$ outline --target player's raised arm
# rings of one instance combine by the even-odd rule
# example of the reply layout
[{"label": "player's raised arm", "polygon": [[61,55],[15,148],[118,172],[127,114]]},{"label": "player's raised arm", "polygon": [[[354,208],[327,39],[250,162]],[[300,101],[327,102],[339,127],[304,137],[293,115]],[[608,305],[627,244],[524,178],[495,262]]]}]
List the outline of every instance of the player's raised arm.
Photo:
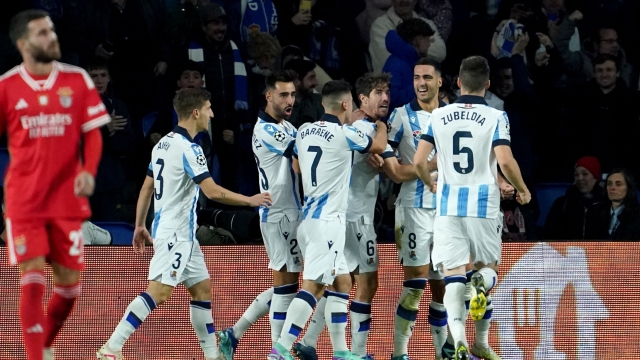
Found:
[{"label": "player's raised arm", "polygon": [[413,162],[416,168],[416,172],[419,178],[433,191],[434,185],[433,180],[430,174],[428,157],[434,149],[434,141],[432,129],[430,124],[426,134],[423,134],[419,142],[416,152],[414,156]]},{"label": "player's raised arm", "polygon": [[503,118],[498,120],[494,136],[493,147],[496,157],[498,163],[502,172],[506,178],[518,192],[517,199],[521,204],[525,204],[529,202],[531,198],[531,194],[525,184],[520,171],[519,166],[513,156],[510,146],[509,121],[505,112]]}]

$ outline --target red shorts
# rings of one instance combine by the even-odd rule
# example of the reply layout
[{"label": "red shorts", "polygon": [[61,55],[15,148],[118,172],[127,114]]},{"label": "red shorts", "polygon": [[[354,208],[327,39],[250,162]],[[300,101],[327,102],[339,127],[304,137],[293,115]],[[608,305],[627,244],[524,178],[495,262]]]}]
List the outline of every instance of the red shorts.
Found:
[{"label": "red shorts", "polygon": [[67,268],[74,270],[84,270],[83,250],[82,221],[75,219],[35,219],[11,221],[10,217],[6,219],[7,241],[7,249],[11,266],[37,257],[44,256],[48,262],[55,262]]}]

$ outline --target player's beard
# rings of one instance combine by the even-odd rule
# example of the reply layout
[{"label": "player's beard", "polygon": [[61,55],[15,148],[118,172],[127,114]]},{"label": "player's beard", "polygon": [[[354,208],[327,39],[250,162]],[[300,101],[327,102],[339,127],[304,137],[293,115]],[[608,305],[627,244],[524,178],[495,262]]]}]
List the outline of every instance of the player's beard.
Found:
[{"label": "player's beard", "polygon": [[[278,105],[273,104],[273,110],[278,119],[282,119],[287,120],[290,118],[292,111],[292,106],[279,107]],[[289,113],[287,115],[287,109],[289,109]]]},{"label": "player's beard", "polygon": [[416,97],[422,102],[426,104],[430,103],[437,94],[437,92],[435,88],[431,88],[427,86],[427,88],[426,86],[427,92],[425,96],[421,95],[419,91],[423,87],[415,88]]},{"label": "player's beard", "polygon": [[30,53],[36,62],[43,63],[49,63],[55,60],[59,60],[61,57],[60,47],[58,42],[56,41],[50,45],[47,49],[38,47],[30,43]]}]

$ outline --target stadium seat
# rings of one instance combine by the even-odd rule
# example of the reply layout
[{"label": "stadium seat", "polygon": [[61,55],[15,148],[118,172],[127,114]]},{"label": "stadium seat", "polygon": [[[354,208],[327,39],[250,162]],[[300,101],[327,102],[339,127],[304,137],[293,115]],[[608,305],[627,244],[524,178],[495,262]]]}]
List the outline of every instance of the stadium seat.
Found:
[{"label": "stadium seat", "polygon": [[148,136],[151,129],[157,118],[158,112],[153,112],[143,117],[142,122],[142,126],[143,136],[146,137]]},{"label": "stadium seat", "polygon": [[7,148],[0,148],[0,179],[2,183],[0,186],[3,186],[6,173],[10,160],[10,158],[9,153]]},{"label": "stadium seat", "polygon": [[547,215],[549,212],[554,201],[565,194],[567,190],[572,184],[568,183],[541,183],[536,186],[537,195],[539,204],[540,214],[538,221],[538,226],[543,227],[546,220]]},{"label": "stadium seat", "polygon": [[95,222],[94,224],[110,232],[113,240],[112,245],[131,245],[133,236],[134,228],[132,224],[121,222]]}]

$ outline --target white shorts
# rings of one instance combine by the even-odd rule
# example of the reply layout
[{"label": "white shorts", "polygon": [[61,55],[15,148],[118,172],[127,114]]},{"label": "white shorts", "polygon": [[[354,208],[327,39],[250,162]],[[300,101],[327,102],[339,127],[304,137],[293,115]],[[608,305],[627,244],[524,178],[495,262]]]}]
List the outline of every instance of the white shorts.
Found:
[{"label": "white shorts", "polygon": [[318,219],[306,219],[301,221],[298,230],[298,237],[305,262],[304,266],[303,279],[313,281],[325,285],[332,285],[337,275],[349,274],[344,254],[346,227],[344,220],[340,219],[336,219],[330,221]]},{"label": "white shorts", "polygon": [[489,264],[495,262],[500,263],[501,255],[503,217],[501,213],[497,218],[489,219],[485,218],[442,216],[437,217],[434,225],[435,231],[433,255],[433,262],[436,267],[447,269],[453,269],[468,264],[471,257],[473,263],[480,263]]},{"label": "white shorts", "polygon": [[302,271],[302,253],[298,245],[297,230],[299,222],[297,219],[290,220],[286,214],[278,223],[267,223],[261,222],[260,227],[267,254],[270,260],[268,267],[276,271],[280,271],[285,265],[288,272],[296,273]]},{"label": "white shorts", "polygon": [[[433,237],[434,233],[433,224],[435,217],[436,209],[405,207],[396,207],[395,218],[395,226],[396,244],[398,251],[398,257],[401,265],[406,266],[417,267],[427,265],[431,263],[431,252],[433,245]],[[441,280],[444,278],[443,273],[434,267],[430,267],[429,279],[434,280]]]},{"label": "white shorts", "polygon": [[354,272],[357,268],[359,273],[368,273],[378,271],[378,263],[379,263],[375,230],[373,224],[365,224],[364,219],[362,218],[356,221],[348,221],[346,225],[346,239],[344,252],[349,272]]},{"label": "white shorts", "polygon": [[154,254],[149,265],[149,273],[148,280],[157,281],[170,286],[174,287],[181,283],[188,288],[202,281],[210,278],[203,254],[198,241],[177,241],[175,235],[171,240],[165,239],[153,239]]}]

